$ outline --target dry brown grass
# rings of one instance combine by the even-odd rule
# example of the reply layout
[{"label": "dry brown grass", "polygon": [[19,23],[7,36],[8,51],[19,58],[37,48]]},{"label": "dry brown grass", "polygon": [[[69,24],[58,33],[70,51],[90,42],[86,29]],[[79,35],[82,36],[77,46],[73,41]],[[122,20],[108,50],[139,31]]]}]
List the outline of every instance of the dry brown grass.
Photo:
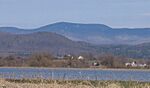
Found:
[{"label": "dry brown grass", "polygon": [[37,83],[39,84],[33,83],[19,83],[9,82],[4,80],[0,80],[0,88],[94,88],[92,86],[84,85],[83,84],[79,85],[71,84],[72,83],[65,84],[51,83],[52,84],[42,83]]},{"label": "dry brown grass", "polygon": [[53,80],[47,81],[43,81],[27,80],[23,80],[25,81],[19,80],[7,80],[1,79],[0,82],[0,88],[150,88],[150,83],[144,83],[140,82],[142,83],[132,82],[117,82],[113,81],[115,82],[109,81],[111,82],[107,81],[51,81]]}]

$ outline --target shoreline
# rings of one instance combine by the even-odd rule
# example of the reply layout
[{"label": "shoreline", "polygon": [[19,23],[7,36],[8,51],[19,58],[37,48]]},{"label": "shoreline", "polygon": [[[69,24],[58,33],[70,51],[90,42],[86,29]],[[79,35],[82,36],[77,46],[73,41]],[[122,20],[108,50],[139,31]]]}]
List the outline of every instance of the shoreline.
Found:
[{"label": "shoreline", "polygon": [[130,69],[122,68],[66,68],[60,67],[60,68],[46,67],[0,67],[0,69],[3,68],[8,68],[21,69],[44,69],[57,70],[61,69],[64,70],[104,70],[108,71],[106,70],[119,71],[150,71],[150,69],[140,69],[134,68],[136,69],[132,68],[134,69],[128,68]]}]

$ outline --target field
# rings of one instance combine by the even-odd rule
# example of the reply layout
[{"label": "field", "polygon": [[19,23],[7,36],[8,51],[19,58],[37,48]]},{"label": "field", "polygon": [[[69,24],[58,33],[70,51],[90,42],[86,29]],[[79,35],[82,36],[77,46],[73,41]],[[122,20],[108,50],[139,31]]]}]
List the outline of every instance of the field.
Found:
[{"label": "field", "polygon": [[0,88],[150,88],[150,83],[146,82],[137,82],[121,81],[84,81],[76,80],[72,81],[58,80],[50,80],[34,79],[25,79],[15,80],[5,79],[1,79],[0,82]]}]

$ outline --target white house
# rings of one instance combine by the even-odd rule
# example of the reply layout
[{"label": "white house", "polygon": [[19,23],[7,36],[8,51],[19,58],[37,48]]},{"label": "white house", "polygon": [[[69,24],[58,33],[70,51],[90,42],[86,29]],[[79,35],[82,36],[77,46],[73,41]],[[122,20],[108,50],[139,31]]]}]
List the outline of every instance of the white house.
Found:
[{"label": "white house", "polygon": [[79,56],[78,59],[79,60],[83,60],[85,58],[83,56]]},{"label": "white house", "polygon": [[138,65],[135,61],[131,63],[132,68],[133,67],[137,67]]},{"label": "white house", "polygon": [[93,65],[94,66],[98,66],[101,65],[97,62],[94,62]]},{"label": "white house", "polygon": [[131,66],[131,63],[125,63],[125,66]]},{"label": "white house", "polygon": [[146,64],[137,64],[135,61],[131,63],[125,63],[125,66],[130,67],[128,66],[135,67],[146,67],[148,65]]}]

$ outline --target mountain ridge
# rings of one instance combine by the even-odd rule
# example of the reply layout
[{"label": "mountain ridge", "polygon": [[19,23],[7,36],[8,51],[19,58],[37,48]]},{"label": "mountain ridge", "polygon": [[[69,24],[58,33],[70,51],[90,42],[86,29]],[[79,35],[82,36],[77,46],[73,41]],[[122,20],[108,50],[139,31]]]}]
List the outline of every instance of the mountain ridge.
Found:
[{"label": "mountain ridge", "polygon": [[104,54],[112,54],[117,56],[121,56],[131,58],[144,58],[149,59],[150,57],[150,43],[146,43],[135,45],[111,45],[113,44],[108,45],[104,44],[105,45],[95,45],[80,41],[75,41],[68,39],[68,38],[58,34],[50,32],[40,32],[25,34],[15,34],[5,33],[0,32],[0,55],[5,53],[9,55],[12,52],[18,55],[19,54],[29,53],[46,52],[51,53],[54,55],[66,55],[64,54],[80,55],[84,53],[89,54],[95,55],[93,56]]},{"label": "mountain ridge", "polygon": [[4,33],[0,33],[0,52],[4,53],[13,52],[19,53],[20,52],[50,52],[54,54],[63,54],[68,53],[79,54],[81,52],[88,52],[93,50],[94,49],[90,48],[90,44],[82,42],[76,42],[69,39],[61,35],[55,34],[57,33],[45,32],[35,32],[37,33],[23,34],[14,34]]},{"label": "mountain ridge", "polygon": [[82,41],[94,44],[118,44],[116,45],[123,44],[138,44],[143,43],[150,42],[150,28],[112,28],[103,24],[82,24],[78,23],[60,22],[56,22],[58,23],[51,24],[37,28],[29,30],[25,29],[23,29],[12,27],[0,27],[0,32],[7,32],[15,34],[25,34],[37,32],[51,32],[59,34],[64,36],[72,40],[77,41]]}]

